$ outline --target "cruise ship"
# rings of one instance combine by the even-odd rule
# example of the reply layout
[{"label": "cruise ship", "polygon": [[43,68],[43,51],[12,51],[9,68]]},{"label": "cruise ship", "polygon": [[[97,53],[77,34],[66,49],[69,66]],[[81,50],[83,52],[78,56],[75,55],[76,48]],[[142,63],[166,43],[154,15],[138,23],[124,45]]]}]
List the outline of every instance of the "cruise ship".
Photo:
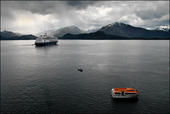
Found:
[{"label": "cruise ship", "polygon": [[120,99],[118,98],[132,99],[133,97],[133,99],[138,97],[138,93],[139,94],[137,90],[132,88],[114,88],[111,90],[111,94],[113,98]]},{"label": "cruise ship", "polygon": [[53,37],[47,36],[47,34],[43,35],[40,35],[40,37],[36,38],[35,45],[38,46],[44,46],[53,45],[57,45],[58,41],[58,38],[57,37]]}]

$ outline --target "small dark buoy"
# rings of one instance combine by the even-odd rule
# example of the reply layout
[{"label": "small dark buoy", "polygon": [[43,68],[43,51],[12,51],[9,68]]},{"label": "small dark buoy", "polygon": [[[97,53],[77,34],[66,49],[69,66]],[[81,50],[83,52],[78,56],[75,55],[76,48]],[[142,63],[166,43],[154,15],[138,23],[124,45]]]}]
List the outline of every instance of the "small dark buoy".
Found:
[{"label": "small dark buoy", "polygon": [[80,68],[76,70],[79,70],[77,71],[83,72],[83,69]]}]

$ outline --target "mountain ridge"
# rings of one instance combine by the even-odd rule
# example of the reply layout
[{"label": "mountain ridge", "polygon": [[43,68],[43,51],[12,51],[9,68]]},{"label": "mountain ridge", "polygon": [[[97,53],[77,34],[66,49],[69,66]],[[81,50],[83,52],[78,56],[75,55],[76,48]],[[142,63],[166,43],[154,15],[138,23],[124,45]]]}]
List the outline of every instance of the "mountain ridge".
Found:
[{"label": "mountain ridge", "polygon": [[76,26],[74,25],[71,26],[68,26],[64,27],[54,30],[48,30],[41,33],[39,34],[43,34],[46,33],[51,36],[60,37],[61,37],[66,34],[68,33],[73,34],[79,34],[85,32]]},{"label": "mountain ridge", "polygon": [[[80,29],[76,26],[72,26],[64,27],[50,32],[54,32],[52,36],[59,37],[59,39],[145,39],[170,39],[169,31],[159,30],[150,30],[143,28],[139,27],[135,27],[131,25],[119,22],[115,22],[102,27],[100,29],[96,30],[90,32],[84,31]],[[4,31],[0,33],[1,39],[2,40],[32,40],[36,39],[37,36],[31,35],[23,35],[16,33],[8,31]]]},{"label": "mountain ridge", "polygon": [[154,38],[167,37],[165,38],[169,37],[169,34],[167,32],[156,30],[148,30],[144,28],[139,27],[135,27],[131,25],[122,23],[115,22],[115,23],[104,26],[100,29],[98,30],[101,31],[102,31],[106,33],[107,34],[111,35],[115,35],[125,37],[134,38],[138,37],[145,38]]},{"label": "mountain ridge", "polygon": [[132,38],[119,36],[114,35],[110,35],[105,33],[102,31],[98,31],[96,32],[90,33],[76,34],[78,35],[73,34],[69,34],[69,33],[63,36],[64,37],[59,37],[59,39],[66,40],[72,40],[70,39],[77,40],[169,40],[169,38],[158,37],[156,38],[148,38],[136,37]]},{"label": "mountain ridge", "polygon": [[4,32],[0,32],[0,40],[35,40],[37,37],[31,34],[25,35],[24,35],[17,33],[9,31],[2,31]]}]

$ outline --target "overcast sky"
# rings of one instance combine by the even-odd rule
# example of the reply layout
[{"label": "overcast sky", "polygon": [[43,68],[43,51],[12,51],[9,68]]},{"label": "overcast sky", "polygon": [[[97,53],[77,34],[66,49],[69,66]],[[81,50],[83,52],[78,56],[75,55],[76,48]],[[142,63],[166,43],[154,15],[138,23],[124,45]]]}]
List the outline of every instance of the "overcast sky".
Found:
[{"label": "overcast sky", "polygon": [[26,34],[34,34],[51,29],[56,29],[67,26],[75,25],[81,29],[86,30],[91,29],[95,29],[108,24],[116,22],[122,22],[136,26],[148,28],[153,28],[157,26],[169,24],[169,10],[168,1],[125,1],[127,2],[121,1],[78,1],[80,2],[72,1],[1,1],[1,30],[7,30],[21,33]]}]

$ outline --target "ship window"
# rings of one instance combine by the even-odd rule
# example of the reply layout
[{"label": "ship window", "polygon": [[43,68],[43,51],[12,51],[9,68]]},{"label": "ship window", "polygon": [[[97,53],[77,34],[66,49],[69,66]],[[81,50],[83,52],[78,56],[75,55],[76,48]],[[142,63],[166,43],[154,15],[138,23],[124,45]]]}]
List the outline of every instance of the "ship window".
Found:
[{"label": "ship window", "polygon": [[135,93],[125,93],[128,94],[137,94]]},{"label": "ship window", "polygon": [[121,93],[116,93],[114,94],[119,95]]}]

